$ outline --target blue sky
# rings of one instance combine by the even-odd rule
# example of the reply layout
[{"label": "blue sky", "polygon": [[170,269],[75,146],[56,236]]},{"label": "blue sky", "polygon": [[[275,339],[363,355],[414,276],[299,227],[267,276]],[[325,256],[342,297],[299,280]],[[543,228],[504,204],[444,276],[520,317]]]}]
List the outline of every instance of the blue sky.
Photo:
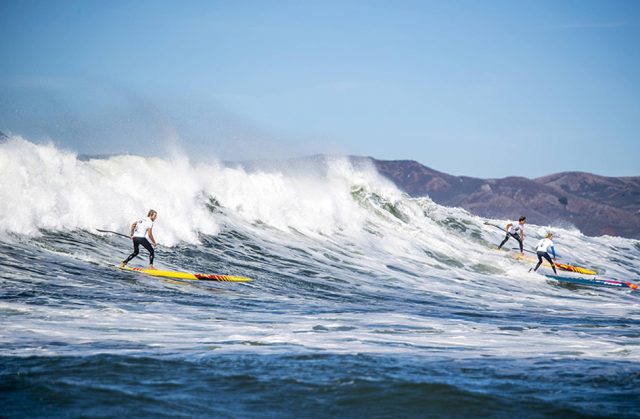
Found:
[{"label": "blue sky", "polygon": [[38,141],[48,137],[64,147],[91,154],[126,152],[160,156],[176,145],[197,159],[215,157],[231,160],[300,156],[315,153],[363,154],[381,159],[413,159],[440,171],[478,177],[537,176],[574,169],[612,176],[640,174],[640,1],[139,1],[0,1],[0,129]]}]

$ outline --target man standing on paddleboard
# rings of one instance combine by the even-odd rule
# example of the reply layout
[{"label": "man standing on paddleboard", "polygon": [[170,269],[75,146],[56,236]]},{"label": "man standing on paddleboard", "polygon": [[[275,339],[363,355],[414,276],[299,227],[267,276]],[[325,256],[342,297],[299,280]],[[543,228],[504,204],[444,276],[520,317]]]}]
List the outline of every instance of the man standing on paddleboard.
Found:
[{"label": "man standing on paddleboard", "polygon": [[524,229],[524,225],[526,222],[526,217],[522,215],[519,219],[517,224],[511,223],[507,224],[506,229],[506,235],[504,239],[498,247],[499,251],[505,243],[512,237],[518,241],[521,254],[523,254]]},{"label": "man standing on paddleboard", "polygon": [[144,219],[136,221],[131,225],[130,232],[130,237],[133,241],[134,251],[122,263],[122,267],[126,266],[128,262],[139,254],[139,246],[142,245],[149,253],[149,269],[156,269],[153,265],[154,257],[154,251],[153,246],[158,246],[152,232],[153,224],[157,217],[157,212],[151,208],[148,213],[147,217]]},{"label": "man standing on paddleboard", "polygon": [[[536,248],[537,258],[538,256],[538,262],[534,269],[534,273],[538,269],[542,262],[543,258],[547,260],[552,268],[555,274],[557,275],[554,260],[555,262],[556,256],[554,246],[552,239],[553,235],[549,231],[546,235],[544,239],[540,240]],[[553,262],[549,254],[550,250],[554,261]]]}]

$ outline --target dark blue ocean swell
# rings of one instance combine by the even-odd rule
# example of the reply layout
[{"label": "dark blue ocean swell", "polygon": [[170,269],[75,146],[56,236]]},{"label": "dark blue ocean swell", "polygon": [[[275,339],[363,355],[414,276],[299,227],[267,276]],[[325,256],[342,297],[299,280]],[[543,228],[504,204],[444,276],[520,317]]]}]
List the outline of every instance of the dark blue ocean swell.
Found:
[{"label": "dark blue ocean swell", "polygon": [[[140,416],[278,417],[638,417],[640,365],[635,354],[640,340],[640,313],[637,294],[514,279],[464,260],[451,261],[434,250],[425,249],[426,263],[401,256],[369,255],[347,238],[333,237],[326,243],[275,231],[263,235],[226,229],[216,236],[200,236],[201,244],[184,244],[158,250],[159,263],[169,267],[248,276],[255,280],[248,284],[173,281],[120,271],[113,266],[131,251],[129,240],[81,231],[42,231],[39,237],[0,240],[0,389],[0,416],[15,417]],[[539,340],[552,343],[550,348],[535,346]],[[134,263],[144,267],[144,257]]]},{"label": "dark blue ocean swell", "polygon": [[137,357],[114,355],[100,355],[81,357],[0,357],[0,400],[6,417],[79,416],[145,416],[164,417],[187,416],[243,417],[530,417],[638,417],[637,389],[640,385],[640,369],[620,362],[596,362],[585,370],[583,361],[521,360],[488,358],[458,360],[358,355],[309,354],[305,355],[227,355],[209,355],[187,359],[176,357]]}]

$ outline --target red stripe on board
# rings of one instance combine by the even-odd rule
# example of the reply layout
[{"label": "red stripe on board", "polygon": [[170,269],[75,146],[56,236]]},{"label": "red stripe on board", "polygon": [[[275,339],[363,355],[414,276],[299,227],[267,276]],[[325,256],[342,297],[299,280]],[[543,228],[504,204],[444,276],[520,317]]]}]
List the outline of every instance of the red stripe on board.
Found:
[{"label": "red stripe on board", "polygon": [[202,280],[203,279],[207,279],[219,281],[227,281],[226,276],[222,275],[210,274],[194,274],[195,277]]}]

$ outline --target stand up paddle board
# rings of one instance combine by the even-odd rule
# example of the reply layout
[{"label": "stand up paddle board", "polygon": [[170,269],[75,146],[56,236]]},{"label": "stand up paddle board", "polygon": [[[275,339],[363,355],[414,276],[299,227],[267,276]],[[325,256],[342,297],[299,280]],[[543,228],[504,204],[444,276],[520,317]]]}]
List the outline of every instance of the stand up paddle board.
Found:
[{"label": "stand up paddle board", "polygon": [[596,275],[597,273],[596,271],[586,268],[555,262],[555,266],[559,269],[566,271],[578,273],[586,275]]},{"label": "stand up paddle board", "polygon": [[[565,271],[578,273],[586,275],[595,275],[598,273],[595,271],[587,268],[566,264],[555,262],[554,265],[559,269]],[[537,258],[528,255],[516,254],[516,259],[528,261],[533,263],[537,263]],[[550,267],[549,263],[545,260],[543,260],[543,266]]]},{"label": "stand up paddle board", "polygon": [[162,277],[192,280],[216,281],[233,282],[249,282],[252,280],[246,277],[214,274],[209,274],[193,273],[174,271],[148,269],[117,265],[117,268],[122,270],[133,271],[157,277]]},{"label": "stand up paddle board", "polygon": [[634,283],[626,281],[622,281],[602,279],[592,278],[594,279],[572,277],[568,277],[553,275],[546,274],[545,277],[561,282],[576,284],[580,285],[595,286],[601,286],[619,288],[629,288],[632,290],[638,290],[638,285]]}]

